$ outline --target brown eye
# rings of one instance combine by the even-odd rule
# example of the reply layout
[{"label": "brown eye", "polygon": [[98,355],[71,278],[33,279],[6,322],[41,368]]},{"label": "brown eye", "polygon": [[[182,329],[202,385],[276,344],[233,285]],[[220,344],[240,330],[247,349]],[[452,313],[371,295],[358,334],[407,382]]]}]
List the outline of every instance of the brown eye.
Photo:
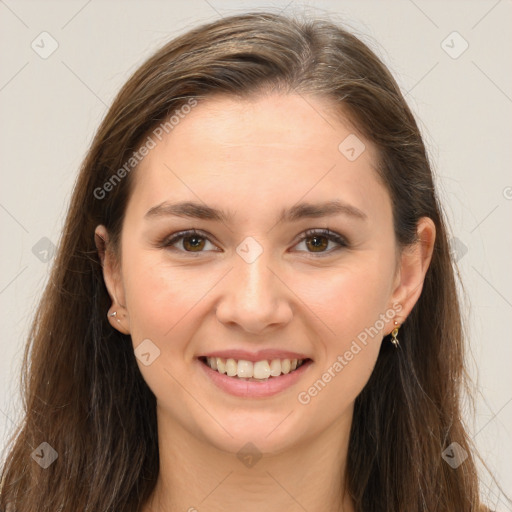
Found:
[{"label": "brown eye", "polygon": [[[193,230],[176,233],[162,242],[161,241],[160,247],[165,247],[178,250],[179,252],[186,253],[198,253],[206,252],[210,250],[215,250],[215,247],[208,237],[205,236],[200,233]],[[213,249],[206,247],[205,249],[206,244],[210,244],[213,248]]]},{"label": "brown eye", "polygon": [[[307,251],[298,251],[301,252],[305,252],[309,254],[314,253],[318,254],[320,256],[329,255],[337,250],[349,246],[349,244],[345,238],[337,233],[326,229],[320,230],[311,229],[305,232],[298,245],[304,243]],[[331,242],[335,245],[332,249],[326,250]]]},{"label": "brown eye", "polygon": [[197,252],[201,251],[204,248],[205,242],[204,238],[197,235],[182,237],[183,242],[183,246],[186,251]]},{"label": "brown eye", "polygon": [[[306,239],[306,246],[312,250],[312,252],[322,252],[328,245],[329,241],[326,236],[321,236],[315,235],[317,236],[309,237]],[[312,242],[307,242],[310,241]]]},{"label": "brown eye", "polygon": [[[329,255],[339,249],[350,246],[345,238],[337,233],[326,229],[321,230],[308,230],[296,245],[304,243],[306,250],[299,250],[299,252],[305,252],[308,254],[316,254],[319,256]],[[212,250],[216,251],[215,246],[207,236],[193,230],[189,230],[182,232],[176,233],[159,244],[160,247],[167,247],[182,253],[194,253],[198,254]],[[207,248],[205,244],[211,244],[213,249]],[[329,249],[329,243],[331,243],[335,246]]]}]

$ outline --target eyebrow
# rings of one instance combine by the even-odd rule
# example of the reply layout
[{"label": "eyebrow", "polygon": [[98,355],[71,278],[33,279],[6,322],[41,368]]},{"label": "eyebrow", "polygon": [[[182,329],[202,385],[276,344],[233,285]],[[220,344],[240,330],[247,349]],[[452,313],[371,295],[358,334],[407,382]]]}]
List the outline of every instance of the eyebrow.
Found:
[{"label": "eyebrow", "polygon": [[[354,206],[342,202],[338,200],[333,200],[326,202],[313,204],[305,202],[299,203],[287,209],[283,209],[277,222],[278,224],[284,222],[294,222],[306,218],[318,218],[327,216],[344,215],[361,220],[367,220],[367,215],[363,212]],[[146,219],[169,216],[173,216],[223,222],[230,222],[235,216],[231,213],[208,206],[200,203],[189,201],[174,203],[164,202],[149,209],[144,217]]]}]

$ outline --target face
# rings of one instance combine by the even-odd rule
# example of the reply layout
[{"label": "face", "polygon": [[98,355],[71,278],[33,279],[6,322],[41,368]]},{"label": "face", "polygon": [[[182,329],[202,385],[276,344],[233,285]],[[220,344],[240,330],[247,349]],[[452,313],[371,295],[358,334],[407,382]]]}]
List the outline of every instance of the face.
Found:
[{"label": "face", "polygon": [[[120,313],[116,327],[131,334],[141,373],[158,400],[158,419],[220,449],[235,452],[249,440],[264,453],[290,449],[350,421],[354,400],[367,382],[376,361],[382,339],[402,313],[399,259],[393,227],[391,201],[375,170],[377,155],[373,145],[334,115],[332,105],[319,98],[277,95],[244,101],[223,97],[211,98],[195,107],[146,157],[136,171],[133,191],[127,207],[121,238],[121,263],[118,270],[107,268],[105,275],[108,287]],[[366,148],[355,160],[361,145],[338,148],[348,136]],[[172,205],[185,202],[199,203],[197,208],[180,209]],[[218,372],[226,365],[226,372],[249,376],[243,379]],[[212,357],[217,370],[210,368],[204,358]],[[326,203],[338,204],[338,208],[325,208]],[[208,208],[217,210],[220,220]]]}]

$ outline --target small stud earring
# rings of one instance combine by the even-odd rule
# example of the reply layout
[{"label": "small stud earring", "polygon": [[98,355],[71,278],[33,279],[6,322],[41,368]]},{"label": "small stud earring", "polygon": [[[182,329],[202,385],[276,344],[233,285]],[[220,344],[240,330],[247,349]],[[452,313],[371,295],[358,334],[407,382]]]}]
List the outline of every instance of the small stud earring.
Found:
[{"label": "small stud earring", "polygon": [[391,333],[391,343],[395,346],[393,347],[398,348],[399,344],[398,337],[397,339],[398,332],[401,326],[396,320],[394,323],[395,326],[392,332]]},{"label": "small stud earring", "polygon": [[111,313],[110,312],[108,316],[111,317],[115,318],[117,321],[118,322],[120,323],[120,319],[118,318],[117,317],[117,311],[115,311]]}]

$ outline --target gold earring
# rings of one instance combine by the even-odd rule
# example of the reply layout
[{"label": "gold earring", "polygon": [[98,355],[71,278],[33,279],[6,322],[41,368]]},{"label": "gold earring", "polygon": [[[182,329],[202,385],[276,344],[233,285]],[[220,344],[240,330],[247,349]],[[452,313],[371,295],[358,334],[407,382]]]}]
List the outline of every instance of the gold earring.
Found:
[{"label": "gold earring", "polygon": [[398,337],[397,339],[398,332],[401,326],[396,320],[394,323],[395,326],[392,332],[391,333],[391,343],[396,347],[394,348],[398,348],[399,344]]}]

